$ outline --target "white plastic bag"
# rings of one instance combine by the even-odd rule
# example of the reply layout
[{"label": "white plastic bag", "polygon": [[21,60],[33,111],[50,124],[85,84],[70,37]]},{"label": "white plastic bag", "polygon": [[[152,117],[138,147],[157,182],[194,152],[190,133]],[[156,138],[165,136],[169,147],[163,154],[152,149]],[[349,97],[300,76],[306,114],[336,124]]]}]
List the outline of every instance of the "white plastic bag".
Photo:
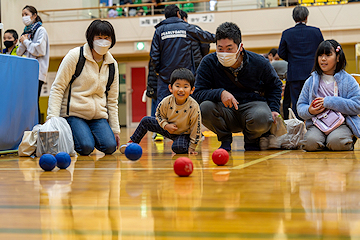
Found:
[{"label": "white plastic bag", "polygon": [[50,119],[41,126],[38,132],[37,143],[36,156],[39,157],[47,153],[55,155],[59,152],[66,152],[71,156],[75,156],[76,152],[74,150],[74,145],[72,133],[71,129],[69,125],[65,119],[61,117],[53,117]]},{"label": "white plastic bag", "polygon": [[300,148],[300,141],[303,140],[306,130],[305,123],[297,118],[291,108],[289,108],[289,119],[284,121],[286,125],[287,129],[287,133],[284,135],[278,138],[278,140],[280,143],[281,148],[290,149],[296,149]]}]

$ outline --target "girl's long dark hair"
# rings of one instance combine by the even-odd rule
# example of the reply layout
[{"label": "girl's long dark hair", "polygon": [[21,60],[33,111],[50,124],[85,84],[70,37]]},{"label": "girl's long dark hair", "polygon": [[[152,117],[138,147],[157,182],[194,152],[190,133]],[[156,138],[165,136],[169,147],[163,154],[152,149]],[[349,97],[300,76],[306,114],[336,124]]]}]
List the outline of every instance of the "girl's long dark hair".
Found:
[{"label": "girl's long dark hair", "polygon": [[314,66],[312,71],[316,71],[319,75],[322,75],[323,73],[318,61],[318,56],[320,56],[323,54],[330,54],[332,51],[335,52],[337,58],[339,58],[339,62],[337,62],[335,72],[336,73],[340,71],[345,68],[347,63],[346,60],[344,52],[341,45],[335,40],[331,39],[332,40],[326,40],[320,43],[317,49],[315,56],[315,61]]}]

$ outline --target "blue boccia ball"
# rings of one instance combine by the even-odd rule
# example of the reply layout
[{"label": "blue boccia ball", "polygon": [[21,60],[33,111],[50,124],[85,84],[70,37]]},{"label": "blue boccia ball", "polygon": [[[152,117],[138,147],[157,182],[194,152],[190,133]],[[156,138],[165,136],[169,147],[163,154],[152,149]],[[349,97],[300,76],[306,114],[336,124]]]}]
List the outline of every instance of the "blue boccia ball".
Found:
[{"label": "blue boccia ball", "polygon": [[139,159],[142,155],[142,149],[140,145],[136,143],[132,143],[128,145],[125,150],[125,156],[129,159],[133,161],[135,161]]},{"label": "blue boccia ball", "polygon": [[71,158],[69,154],[65,152],[59,152],[55,157],[57,161],[57,166],[61,169],[66,169],[71,163]]},{"label": "blue boccia ball", "polygon": [[53,155],[49,154],[45,154],[40,157],[39,164],[42,169],[46,171],[52,171],[55,167],[57,163],[57,161],[55,157]]}]

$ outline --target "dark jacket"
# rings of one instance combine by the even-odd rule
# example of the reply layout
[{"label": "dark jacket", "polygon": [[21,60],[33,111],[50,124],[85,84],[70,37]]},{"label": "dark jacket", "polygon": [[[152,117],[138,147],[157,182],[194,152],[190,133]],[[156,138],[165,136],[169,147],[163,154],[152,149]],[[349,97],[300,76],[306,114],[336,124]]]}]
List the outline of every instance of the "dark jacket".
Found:
[{"label": "dark jacket", "polygon": [[210,44],[195,42],[194,40],[192,43],[192,51],[193,59],[195,67],[195,71],[196,71],[201,62],[202,58],[208,54],[210,49]]},{"label": "dark jacket", "polygon": [[215,35],[201,29],[193,25],[187,23],[176,17],[171,17],[162,21],[155,27],[156,29],[153,38],[150,53],[151,63],[155,67],[155,71],[159,74],[159,78],[166,83],[169,83],[169,79],[172,71],[178,68],[186,68],[191,70],[195,75],[195,67],[192,60],[191,47],[191,42],[194,41],[208,43],[215,42]]},{"label": "dark jacket", "polygon": [[248,90],[239,88],[229,77],[225,72],[226,70],[231,74],[230,68],[224,67],[218,61],[216,53],[212,53],[204,57],[198,69],[195,84],[195,90],[192,96],[200,103],[207,100],[215,102],[221,102],[221,93],[225,90],[231,93],[237,100],[241,104],[247,103],[253,101],[266,101],[272,111],[279,112],[281,95],[282,90],[281,88],[282,84],[273,68],[267,59],[262,56],[255,53],[243,50],[243,67],[239,72],[237,77],[239,82]]},{"label": "dark jacket", "polygon": [[288,62],[287,81],[305,81],[310,75],[312,69],[314,65],[314,60],[316,51],[319,44],[324,40],[321,32],[319,28],[308,26],[302,23],[298,23],[293,27],[286,30],[282,33],[282,35],[278,50],[278,55],[283,59]]},{"label": "dark jacket", "polygon": [[151,98],[155,100],[157,99],[157,81],[158,77],[154,69],[154,67],[151,63],[151,61],[149,61],[148,73],[147,88],[147,89],[146,93],[147,97]]}]

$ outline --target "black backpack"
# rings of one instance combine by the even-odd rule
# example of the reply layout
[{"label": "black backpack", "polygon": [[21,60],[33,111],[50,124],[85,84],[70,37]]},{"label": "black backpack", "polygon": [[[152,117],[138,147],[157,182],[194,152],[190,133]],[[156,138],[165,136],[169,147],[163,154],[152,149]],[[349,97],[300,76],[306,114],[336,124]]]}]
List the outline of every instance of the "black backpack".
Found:
[{"label": "black backpack", "polygon": [[[80,53],[78,63],[77,63],[75,72],[69,84],[69,90],[67,106],[67,110],[66,114],[69,115],[69,110],[71,94],[71,86],[74,81],[81,73],[84,66],[86,60],[83,53],[83,46],[81,46],[80,49]],[[108,96],[108,92],[110,89],[110,87],[114,80],[115,70],[114,63],[110,63],[112,64],[109,64],[109,75],[107,84],[105,92],[106,96]]]}]

